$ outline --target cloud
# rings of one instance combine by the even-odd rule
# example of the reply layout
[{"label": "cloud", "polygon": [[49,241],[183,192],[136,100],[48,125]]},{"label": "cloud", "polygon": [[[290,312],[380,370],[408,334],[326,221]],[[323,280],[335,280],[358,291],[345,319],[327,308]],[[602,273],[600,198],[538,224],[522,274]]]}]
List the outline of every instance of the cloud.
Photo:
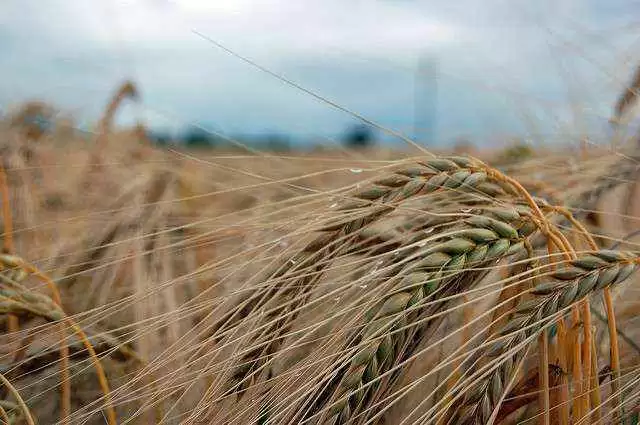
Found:
[{"label": "cloud", "polygon": [[[387,126],[412,134],[415,123],[416,87],[422,87],[418,93],[418,123],[435,122],[437,140],[443,143],[462,135],[482,141],[507,133],[551,134],[578,124],[590,131],[599,128],[609,111],[613,100],[631,71],[640,28],[633,25],[631,0],[488,1],[336,0],[219,0],[214,2],[202,0],[97,0],[85,3],[79,0],[11,0],[0,4],[0,102],[3,106],[31,97],[43,97],[74,111],[84,120],[96,120],[111,93],[124,78],[132,77],[140,84],[144,101],[143,108],[128,108],[120,118],[125,123],[142,113],[152,125],[173,127],[195,122],[229,133],[276,131],[302,136],[339,134],[352,118],[278,81],[192,33],[194,29],[267,68]],[[417,64],[426,58],[437,62],[437,73],[419,76]],[[429,118],[429,107],[437,113]]]}]

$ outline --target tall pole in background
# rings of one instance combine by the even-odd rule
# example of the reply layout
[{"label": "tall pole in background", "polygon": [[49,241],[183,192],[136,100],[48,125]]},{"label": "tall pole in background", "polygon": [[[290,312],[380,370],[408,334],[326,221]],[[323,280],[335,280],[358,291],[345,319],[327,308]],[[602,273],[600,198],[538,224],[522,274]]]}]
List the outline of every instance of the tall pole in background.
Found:
[{"label": "tall pole in background", "polygon": [[436,57],[424,55],[419,58],[415,77],[414,88],[414,137],[417,142],[427,145],[431,145],[436,144],[437,106],[437,81],[438,77],[437,62]]}]

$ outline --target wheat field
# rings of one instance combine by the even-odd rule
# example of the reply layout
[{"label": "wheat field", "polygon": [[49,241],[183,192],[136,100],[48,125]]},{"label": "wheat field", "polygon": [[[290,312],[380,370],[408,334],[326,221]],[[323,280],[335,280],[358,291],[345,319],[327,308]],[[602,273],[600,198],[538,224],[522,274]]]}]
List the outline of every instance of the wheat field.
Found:
[{"label": "wheat field", "polygon": [[626,131],[640,84],[637,74],[614,106],[614,135],[609,144],[527,151],[431,152],[407,139],[407,149],[328,150],[279,154],[240,148],[191,151],[153,145],[142,125],[129,129],[114,128],[114,116],[122,102],[142,96],[133,81],[118,88],[90,140],[58,123],[46,132],[28,123],[26,116],[51,113],[45,103],[30,103],[0,124],[0,189],[2,197],[2,253],[0,259],[1,362],[0,421],[12,424],[561,424],[637,424],[640,419],[640,338],[637,266],[639,262],[638,138]]}]

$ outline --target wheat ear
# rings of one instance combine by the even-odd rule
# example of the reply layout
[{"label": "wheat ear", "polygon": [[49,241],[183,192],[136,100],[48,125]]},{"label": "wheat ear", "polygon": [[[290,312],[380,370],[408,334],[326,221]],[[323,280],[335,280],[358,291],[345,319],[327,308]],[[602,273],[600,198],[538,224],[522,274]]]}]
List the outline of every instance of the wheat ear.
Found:
[{"label": "wheat ear", "polygon": [[515,372],[515,367],[523,350],[521,346],[526,340],[530,341],[544,329],[562,312],[584,299],[590,294],[626,280],[636,270],[638,257],[630,253],[611,251],[596,251],[581,255],[575,260],[571,261],[568,267],[551,273],[549,281],[536,286],[530,291],[534,298],[519,304],[512,319],[500,332],[502,336],[499,341],[494,343],[487,355],[500,358],[498,366],[494,369],[468,392],[461,404],[457,409],[457,424],[485,424],[492,416],[507,384]]}]

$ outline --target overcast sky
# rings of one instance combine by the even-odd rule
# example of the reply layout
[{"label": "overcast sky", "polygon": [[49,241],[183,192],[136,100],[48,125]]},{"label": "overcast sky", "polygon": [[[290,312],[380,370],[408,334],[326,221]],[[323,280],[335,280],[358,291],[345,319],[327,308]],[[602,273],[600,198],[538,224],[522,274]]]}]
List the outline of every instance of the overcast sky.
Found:
[{"label": "overcast sky", "polygon": [[603,129],[616,96],[637,64],[640,51],[640,3],[636,0],[461,0],[455,1],[359,0],[1,0],[0,5],[0,105],[3,109],[25,99],[42,98],[73,112],[80,121],[95,122],[112,92],[125,77],[135,79],[142,93],[142,105],[125,107],[118,120],[124,124],[141,117],[154,128],[176,128],[194,123],[227,134],[282,132],[301,138],[316,136],[335,138],[355,119],[261,71],[198,35],[203,34],[223,46],[296,83],[385,126],[413,136],[417,104],[419,126],[435,123],[428,134],[441,145],[461,136],[482,143],[511,134],[526,135],[539,140],[583,132],[597,133]]}]

